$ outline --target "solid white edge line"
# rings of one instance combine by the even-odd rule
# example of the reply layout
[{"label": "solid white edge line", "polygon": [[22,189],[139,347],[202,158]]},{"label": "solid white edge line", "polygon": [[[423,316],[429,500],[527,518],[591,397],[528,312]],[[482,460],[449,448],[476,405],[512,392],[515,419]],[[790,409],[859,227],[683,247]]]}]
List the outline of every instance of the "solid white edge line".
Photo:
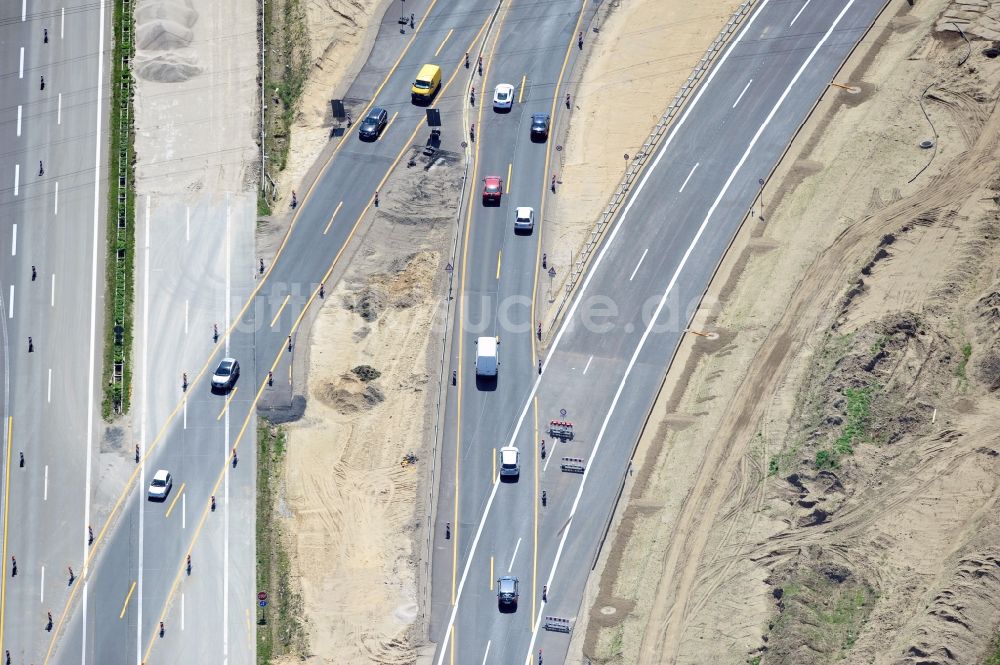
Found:
[{"label": "solid white edge line", "polygon": [[[89,546],[87,527],[90,523],[92,468],[92,457],[94,424],[93,419],[95,410],[97,290],[101,189],[100,167],[104,146],[101,133],[103,116],[102,108],[104,43],[105,33],[105,1],[99,2],[99,28],[97,38],[97,82],[95,88],[96,105],[95,122],[94,200],[93,205],[90,338],[89,347],[87,390],[88,394],[87,411],[86,459],[83,526],[83,577],[85,581],[81,594],[82,619],[81,662],[86,665],[87,643],[87,620],[89,581],[87,581],[88,562],[87,553]],[[54,276],[52,302],[54,307]]]},{"label": "solid white edge line", "polygon": [[[225,407],[224,441],[225,475],[224,499],[225,503],[223,531],[224,540],[223,545],[223,664],[228,663],[229,647],[229,634],[230,628],[229,621],[230,545],[229,474],[231,466],[228,461],[230,442],[230,409]],[[225,266],[225,298],[224,309],[226,326],[230,326],[231,308],[231,205],[230,195],[227,191],[226,198]],[[225,354],[229,356],[230,336],[225,335]]]},{"label": "solid white edge line", "polygon": [[700,164],[698,161],[693,167],[683,182],[677,193],[682,193],[689,181]]},{"label": "solid white edge line", "polygon": [[[149,315],[151,223],[151,195],[145,195],[145,236],[142,249],[143,265],[143,297],[141,334],[142,338],[140,365],[142,369],[140,396],[140,460],[145,455],[148,448],[147,436],[149,367],[148,365]],[[142,665],[142,622],[144,575],[144,522],[145,462],[141,461],[140,466],[139,485],[136,494],[139,515],[137,563],[137,574],[136,665]]]},{"label": "solid white edge line", "polygon": [[648,252],[648,247],[643,252],[639,260],[629,278],[630,283],[632,281],[643,261]]},{"label": "solid white edge line", "polygon": [[790,28],[796,21],[809,4],[810,4],[811,0],[806,0],[806,1],[793,18],[789,25]]},{"label": "solid white edge line", "polygon": [[491,640],[488,640],[484,654],[482,664],[484,665],[488,661],[487,660],[491,645]]},{"label": "solid white edge line", "polygon": [[751,78],[747,83],[733,104],[732,107],[734,110],[742,99],[745,94],[752,83],[753,79]]},{"label": "solid white edge line", "polygon": [[[731,172],[706,215],[696,234],[677,267],[628,364],[624,375],[616,391],[597,436],[587,465],[585,469],[559,543],[546,584],[551,587],[588,478],[604,438],[605,433],[633,368],[651,332],[695,247],[704,233],[710,220],[758,141],[803,73],[808,67],[819,50],[825,43],[856,0],[847,0],[845,5],[792,78],[756,132],[736,165]],[[525,660],[529,664],[541,624],[545,605],[544,600],[540,607]],[[656,162],[665,154],[661,152]]]}]

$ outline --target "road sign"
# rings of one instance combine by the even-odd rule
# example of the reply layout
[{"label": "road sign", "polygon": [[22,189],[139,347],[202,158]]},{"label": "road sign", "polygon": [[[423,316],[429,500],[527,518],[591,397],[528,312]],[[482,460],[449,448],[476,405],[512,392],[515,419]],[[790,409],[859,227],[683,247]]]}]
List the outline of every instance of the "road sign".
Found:
[{"label": "road sign", "polygon": [[257,599],[260,601],[266,601],[268,598],[268,593],[265,591],[261,591],[257,593]]},{"label": "road sign", "polygon": [[267,606],[268,602],[267,600],[260,600],[259,599],[258,604],[261,608],[265,608]]}]

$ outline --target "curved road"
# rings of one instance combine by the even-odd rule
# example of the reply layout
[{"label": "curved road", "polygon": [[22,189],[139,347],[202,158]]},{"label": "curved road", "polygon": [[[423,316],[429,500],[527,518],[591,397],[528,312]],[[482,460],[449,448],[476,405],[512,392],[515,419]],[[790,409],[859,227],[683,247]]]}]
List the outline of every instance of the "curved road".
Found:
[{"label": "curved road", "polygon": [[[479,663],[537,662],[563,663],[568,645],[567,635],[540,631],[545,615],[575,620],[584,587],[640,429],[685,328],[726,249],[760,191],[759,180],[767,177],[796,131],[856,43],[883,9],[886,0],[850,0],[840,3],[761,1],[721,56],[656,153],[593,260],[558,330],[550,337],[541,376],[524,349],[511,352],[506,339],[525,334],[517,317],[508,323],[499,315],[509,294],[498,291],[486,322],[466,316],[465,340],[486,329],[502,335],[500,392],[508,381],[518,387],[506,398],[481,393],[471,380],[473,350],[455,358],[463,366],[462,402],[480,407],[449,405],[449,423],[462,423],[457,438],[460,462],[456,467],[458,514],[449,545],[439,527],[435,545],[458,551],[454,569],[442,571],[435,556],[435,588],[455,588],[452,608],[438,601],[432,635],[439,646],[436,662]],[[493,447],[516,444],[522,452],[521,481],[501,484],[490,468]],[[516,613],[498,613],[493,581],[509,569],[521,579],[521,603]],[[562,408],[575,426],[575,440],[554,445],[543,429],[550,419],[559,419]],[[583,475],[559,471],[563,456],[585,459]],[[497,251],[477,243],[475,255],[482,260]],[[548,437],[547,459],[541,460],[538,441]],[[548,505],[540,508],[540,490],[547,491]]]}]

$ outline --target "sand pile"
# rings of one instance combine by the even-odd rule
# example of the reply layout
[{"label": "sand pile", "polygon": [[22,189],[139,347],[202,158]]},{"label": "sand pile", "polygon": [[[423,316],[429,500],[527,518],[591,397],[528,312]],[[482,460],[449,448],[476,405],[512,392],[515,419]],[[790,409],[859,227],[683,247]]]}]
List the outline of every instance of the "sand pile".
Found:
[{"label": "sand pile", "polygon": [[168,83],[183,82],[202,73],[204,69],[197,64],[194,56],[183,55],[175,53],[165,53],[150,57],[140,55],[136,56],[135,71],[137,76],[146,80]]},{"label": "sand pile", "polygon": [[[203,69],[198,63],[198,56],[190,47],[194,37],[193,27],[198,19],[198,14],[191,5],[191,0],[152,0],[139,6],[136,11],[136,34],[137,52],[135,73],[142,79],[166,83],[184,82],[202,73]],[[143,51],[158,51],[165,52],[155,55],[148,55]],[[185,49],[180,54],[177,49]]]}]

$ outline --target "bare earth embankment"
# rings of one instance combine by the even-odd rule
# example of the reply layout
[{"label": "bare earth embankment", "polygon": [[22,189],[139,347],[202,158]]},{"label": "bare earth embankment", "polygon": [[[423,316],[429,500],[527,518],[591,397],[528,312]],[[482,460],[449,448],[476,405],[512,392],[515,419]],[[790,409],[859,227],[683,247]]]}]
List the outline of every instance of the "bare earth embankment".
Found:
[{"label": "bare earth embankment", "polygon": [[[279,509],[286,517],[282,532],[288,535],[291,575],[300,596],[306,646],[303,656],[308,663],[413,663],[421,641],[418,544],[425,535],[421,521],[428,488],[421,486],[427,469],[436,364],[444,324],[439,307],[447,296],[444,266],[449,251],[461,174],[453,165],[396,172],[372,223],[340,284],[328,287],[325,303],[311,329],[307,408],[300,422],[289,425],[285,485]],[[554,225],[546,225],[546,243],[580,246],[621,176],[623,164],[607,153],[634,152],[738,2],[730,0],[709,11],[680,1],[636,0],[614,10],[597,35],[588,37],[589,66],[578,88],[565,155],[569,160]],[[308,5],[308,34],[315,60],[292,131],[288,168],[278,185],[281,193],[295,187],[327,143],[329,90],[344,91],[353,68],[339,65],[364,52],[368,38],[361,33],[375,3],[333,1]],[[609,136],[594,127],[610,126],[625,110],[649,119]],[[275,223],[268,234],[276,239],[282,229]],[[412,453],[416,465],[400,463]]]},{"label": "bare earth embankment", "polygon": [[[764,217],[744,227],[709,294],[716,307],[704,309],[693,327],[718,331],[719,340],[687,340],[668,377],[639,447],[628,501],[605,555],[598,596],[592,606],[582,652],[595,663],[981,663],[994,638],[1000,604],[1000,521],[997,511],[1000,441],[996,395],[1000,382],[1000,111],[1000,62],[995,51],[1000,4],[928,1],[891,6],[838,78],[861,93],[830,89],[771,183],[777,192]],[[958,22],[970,37],[971,49],[955,29]],[[917,147],[926,138],[937,147]]]}]

